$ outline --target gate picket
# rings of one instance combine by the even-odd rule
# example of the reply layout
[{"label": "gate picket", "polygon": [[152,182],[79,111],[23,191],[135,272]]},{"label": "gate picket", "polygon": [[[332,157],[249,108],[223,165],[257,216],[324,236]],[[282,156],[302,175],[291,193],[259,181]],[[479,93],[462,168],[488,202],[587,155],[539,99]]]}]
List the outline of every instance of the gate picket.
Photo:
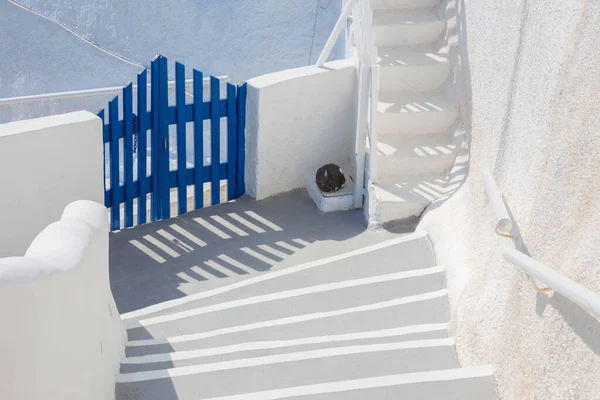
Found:
[{"label": "gate picket", "polygon": [[204,206],[204,178],[203,173],[204,161],[203,124],[205,117],[203,110],[203,73],[194,69],[193,71],[194,87],[194,167],[195,171],[194,178],[194,200],[196,209],[203,208]]},{"label": "gate picket", "polygon": [[146,157],[147,149],[147,69],[138,74],[137,81],[137,134],[138,140],[134,151],[137,151],[138,159],[138,177],[139,187],[138,210],[138,224],[142,224],[146,223],[147,205],[146,199],[149,192],[149,183],[146,178],[147,172],[147,161]]},{"label": "gate picket", "polygon": [[151,63],[151,107],[152,113],[151,142],[151,169],[152,183],[151,206],[151,218],[153,222],[160,219],[159,185],[158,179],[159,179],[158,169],[159,157],[159,99],[159,60],[160,56],[156,56]]},{"label": "gate picket", "polygon": [[220,114],[220,82],[216,77],[212,76],[210,78],[210,85],[211,101],[210,105],[211,115],[211,205],[216,205],[220,203]]},{"label": "gate picket", "polygon": [[133,186],[133,110],[132,97],[132,83],[130,82],[127,86],[123,88],[123,117],[125,134],[124,139],[123,155],[124,161],[125,195],[125,203],[124,207],[125,223],[126,228],[134,226],[133,215],[133,201],[134,197]]},{"label": "gate picket", "polygon": [[[212,206],[221,203],[221,180],[227,180],[227,199],[232,200],[244,194],[244,141],[246,85],[236,86],[227,82],[226,99],[220,99],[220,79],[210,75],[210,101],[204,102],[204,76],[201,71],[193,70],[193,104],[186,104],[185,67],[182,63],[175,63],[175,105],[169,106],[169,84],[166,58],[158,55],[151,61],[150,76],[150,93],[148,94],[148,70],[141,71],[137,77],[137,115],[133,109],[133,85],[130,81],[123,89],[122,120],[119,119],[119,97],[115,97],[108,102],[108,124],[105,123],[106,110],[99,111],[98,116],[102,119],[105,156],[105,204],[110,210],[111,231],[121,229],[121,203],[124,209],[123,227],[127,228],[148,222],[146,215],[148,206],[146,198],[150,193],[151,222],[171,217],[171,189],[177,189],[177,215],[188,212],[187,185],[194,185],[194,209],[204,207],[204,182],[210,182]],[[176,170],[170,169],[169,125],[176,125]],[[219,120],[227,117],[227,163],[221,163],[221,124]],[[204,120],[210,120],[210,165],[204,166]],[[187,141],[187,122],[193,122],[193,167],[188,168],[187,155],[192,143]],[[134,154],[137,154],[137,178],[134,174]],[[134,202],[137,198],[137,222],[134,216]],[[150,95],[150,111],[146,105]],[[150,143],[146,137],[150,131]]]},{"label": "gate picket", "polygon": [[120,175],[119,168],[119,138],[120,134],[119,130],[123,125],[118,123],[119,119],[118,118],[118,98],[116,95],[109,103],[110,142],[110,188],[112,193],[111,228],[112,230],[116,230],[120,229],[120,205],[119,194],[120,184],[119,179]]},{"label": "gate picket", "polygon": [[185,111],[186,107],[185,90],[185,66],[177,61],[176,66],[176,113],[177,121],[177,162],[178,190],[178,213],[183,214],[187,212],[187,196],[186,173],[187,164],[186,159],[186,116]]}]

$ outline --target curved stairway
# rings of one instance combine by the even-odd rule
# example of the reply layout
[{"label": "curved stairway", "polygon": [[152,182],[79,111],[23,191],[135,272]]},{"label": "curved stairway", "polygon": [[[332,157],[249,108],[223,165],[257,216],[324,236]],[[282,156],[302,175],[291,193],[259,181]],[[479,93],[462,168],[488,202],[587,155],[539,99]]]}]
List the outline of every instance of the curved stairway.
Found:
[{"label": "curved stairway", "polygon": [[449,315],[444,267],[436,265],[431,244],[426,234],[415,233],[332,257],[282,269],[122,315],[128,328],[127,358],[122,362],[121,373],[117,378],[117,399],[187,399],[258,400],[296,398],[311,400],[334,399],[414,399],[479,400],[496,399],[490,366],[461,368],[457,360],[452,339],[446,334]]},{"label": "curved stairway", "polygon": [[372,227],[420,215],[431,202],[443,196],[456,187],[447,177],[454,164],[457,153],[456,139],[461,134],[458,105],[452,97],[446,94],[451,83],[451,65],[446,55],[439,50],[446,44],[442,43],[447,23],[437,15],[438,0],[370,0],[373,11],[373,27],[380,71],[378,114],[378,135],[377,152],[378,180],[369,187],[369,222]]}]

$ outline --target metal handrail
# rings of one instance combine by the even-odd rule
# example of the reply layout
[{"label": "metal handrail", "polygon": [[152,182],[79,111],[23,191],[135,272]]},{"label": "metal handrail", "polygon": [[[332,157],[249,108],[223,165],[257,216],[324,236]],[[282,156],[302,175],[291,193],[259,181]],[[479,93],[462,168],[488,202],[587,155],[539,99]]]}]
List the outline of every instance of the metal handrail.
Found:
[{"label": "metal handrail", "polygon": [[315,64],[317,67],[321,67],[325,64],[331,53],[335,44],[344,28],[346,27],[347,21],[350,16],[352,12],[352,8],[355,0],[349,0],[345,6],[332,31]]},{"label": "metal handrail", "polygon": [[[539,262],[518,250],[512,244],[503,248],[503,257],[508,261],[525,271],[529,276],[542,282],[580,306],[595,317],[600,318],[600,294],[593,292],[582,285],[574,281],[557,271]],[[492,175],[488,169],[484,167],[483,172],[485,187],[492,209],[495,213],[498,224],[496,228],[496,233],[501,236],[506,237],[516,238],[517,234],[512,220],[505,205],[500,192]]]}]

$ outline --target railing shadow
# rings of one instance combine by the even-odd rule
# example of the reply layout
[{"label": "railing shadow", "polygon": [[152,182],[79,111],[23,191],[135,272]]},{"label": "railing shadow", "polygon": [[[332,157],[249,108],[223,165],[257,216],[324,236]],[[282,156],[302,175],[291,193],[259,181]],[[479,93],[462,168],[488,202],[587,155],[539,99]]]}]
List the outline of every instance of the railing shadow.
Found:
[{"label": "railing shadow", "polygon": [[144,225],[111,234],[110,263],[111,285],[119,311],[124,313],[164,301],[235,282],[247,277],[289,265],[290,259],[304,261],[298,252],[318,241],[328,241],[327,246],[320,246],[315,255],[320,258],[328,256],[326,247],[335,248],[335,242],[351,238],[365,231],[360,210],[341,213],[320,213],[303,189],[258,202],[245,196],[233,202],[194,211],[175,218]]},{"label": "railing shadow", "polygon": [[[546,307],[550,306],[556,310],[575,334],[581,338],[584,342],[595,354],[600,355],[600,321],[580,306],[558,292],[554,291],[546,293],[547,288],[544,287],[543,291],[538,291],[536,295],[536,312],[538,316],[542,317]],[[528,256],[532,257],[522,236],[521,231],[516,219],[504,197],[501,197],[513,226],[511,232],[515,237],[511,239],[515,249]],[[534,288],[538,289],[541,285],[531,277],[528,278],[534,283]]]},{"label": "railing shadow", "polygon": [[[167,378],[163,378],[140,382],[117,383],[115,387],[115,400],[128,400],[147,399],[174,400],[179,398],[172,380]],[[161,369],[162,370],[175,367],[175,364],[171,361],[157,363],[121,364],[120,372],[123,374]],[[133,357],[143,355],[165,353],[171,353],[175,351],[174,347],[168,344],[163,344],[159,347],[155,346],[135,347],[126,348],[126,357]],[[151,337],[150,333],[146,331],[146,335]]]},{"label": "railing shadow", "polygon": [[557,311],[568,325],[583,341],[595,354],[600,356],[600,321],[580,306],[559,293],[555,292],[551,295],[538,292],[536,298],[536,312],[541,318],[547,306],[550,306]]},{"label": "railing shadow", "polygon": [[[448,79],[448,94],[456,98],[459,103],[460,121],[454,128],[455,134],[453,142],[456,150],[456,161],[448,176],[447,183],[447,190],[440,191],[436,199],[425,209],[424,214],[438,208],[452,197],[462,186],[466,181],[470,173],[470,151],[472,143],[472,82],[468,46],[468,36],[465,5],[464,0],[444,0],[439,7],[441,17],[447,20],[456,19],[456,23],[448,28],[445,37],[441,40],[448,43],[448,58],[453,68],[454,79]],[[439,43],[441,47],[445,43]]]}]

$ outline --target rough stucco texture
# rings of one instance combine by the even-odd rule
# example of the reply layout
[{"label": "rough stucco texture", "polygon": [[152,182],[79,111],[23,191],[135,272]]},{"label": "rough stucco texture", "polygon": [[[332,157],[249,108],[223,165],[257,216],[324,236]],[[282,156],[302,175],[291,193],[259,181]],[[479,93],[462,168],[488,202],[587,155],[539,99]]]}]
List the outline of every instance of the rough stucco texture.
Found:
[{"label": "rough stucco texture", "polygon": [[4,55],[0,60],[0,98],[34,94],[112,86],[116,86],[125,83],[124,79],[132,79],[140,68],[123,62],[93,47],[57,25],[36,15],[26,11],[6,1],[1,1],[0,6],[0,53]]},{"label": "rough stucco texture", "polygon": [[[22,4],[66,25],[101,46],[145,65],[157,54],[167,56],[172,61],[180,61],[207,74],[228,75],[237,83],[251,77],[315,62],[341,11],[342,0],[181,0],[177,1],[149,0],[19,0]],[[0,61],[0,97],[5,97],[119,85],[135,78],[135,67],[98,50],[56,25],[7,2],[1,2],[0,7],[0,49],[9,56]],[[331,59],[343,57],[345,43],[343,39],[338,42]],[[170,75],[174,77],[173,64]]]},{"label": "rough stucco texture", "polygon": [[501,258],[502,240],[494,234],[494,218],[486,197],[481,172],[483,166],[490,167],[521,232],[524,252],[596,292],[600,292],[600,127],[600,58],[598,54],[600,31],[600,3],[581,0],[566,1],[516,0],[458,0],[456,6],[451,2],[444,11],[456,22],[450,25],[449,36],[458,35],[459,44],[455,64],[463,120],[472,137],[469,175],[464,185],[446,202],[432,206],[421,222],[435,244],[438,262],[447,265],[453,311],[452,326],[463,365],[492,364],[501,399],[600,399],[600,322],[557,292],[537,293],[523,272]]},{"label": "rough stucco texture", "polygon": [[327,63],[323,68],[312,66],[282,71],[248,80],[246,140],[246,192],[255,198],[261,199],[298,188],[305,187],[318,168],[327,163],[336,163],[344,167],[349,164],[354,142],[356,83],[356,67],[351,59]]}]

